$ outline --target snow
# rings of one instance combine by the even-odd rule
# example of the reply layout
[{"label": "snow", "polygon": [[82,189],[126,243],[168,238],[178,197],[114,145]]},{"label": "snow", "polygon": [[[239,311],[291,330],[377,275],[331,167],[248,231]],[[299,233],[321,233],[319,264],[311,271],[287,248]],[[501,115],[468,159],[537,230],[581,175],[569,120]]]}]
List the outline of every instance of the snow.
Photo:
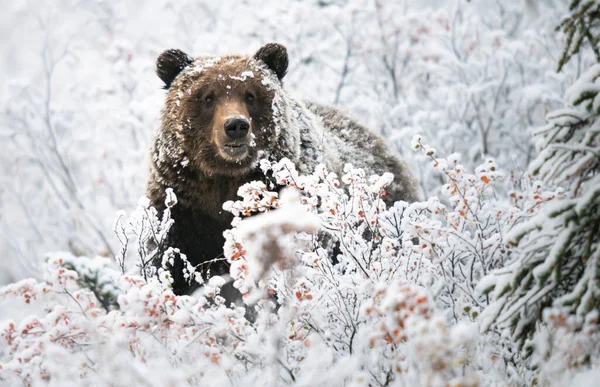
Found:
[{"label": "snow", "polygon": [[[0,57],[4,79],[0,91],[1,178],[0,286],[0,384],[5,385],[470,385],[594,385],[599,376],[597,245],[593,225],[600,181],[597,171],[600,66],[588,50],[558,73],[554,72],[564,39],[554,28],[568,13],[566,4],[464,2],[268,1],[260,5],[236,1],[78,2],[42,3],[11,2],[0,16],[0,31],[5,38]],[[188,261],[184,276],[204,286],[191,296],[174,296],[168,270],[178,246],[165,246],[161,269],[151,265],[173,224],[169,212],[179,204],[171,188],[166,193],[166,211],[162,221],[144,194],[149,144],[159,123],[164,93],[154,71],[156,56],[165,49],[179,47],[198,58],[184,72],[198,75],[237,52],[250,55],[270,40],[285,44],[291,61],[283,84],[263,65],[224,77],[228,87],[258,77],[276,96],[271,107],[279,136],[283,125],[298,125],[318,147],[330,140],[312,115],[301,116],[296,108],[302,99],[338,105],[382,135],[386,144],[400,153],[418,177],[426,200],[416,203],[397,202],[388,209],[381,196],[394,177],[382,169],[376,176],[348,164],[339,177],[326,168],[315,147],[309,166],[296,167],[297,153],[283,158],[264,153],[259,167],[272,181],[248,183],[238,189],[239,199],[222,204],[234,217],[224,250],[231,276],[204,279]],[[151,157],[183,169],[193,164],[176,145],[180,132]],[[233,307],[220,290],[232,284],[245,296]],[[565,259],[565,254],[590,253],[585,260]],[[279,143],[294,148],[300,139],[289,137]],[[176,96],[176,105],[191,92],[190,88]],[[334,155],[355,157],[350,149]],[[518,336],[533,326],[525,341]],[[288,187],[276,193],[274,183]]]},{"label": "snow", "polygon": [[570,385],[585,387],[592,387],[597,385],[600,378],[600,369],[596,369],[592,370],[589,370],[579,373],[569,381]]},{"label": "snow", "polygon": [[247,78],[254,78],[254,72],[249,70],[248,70],[241,72],[240,76],[229,75],[229,78],[243,82],[245,82]]}]

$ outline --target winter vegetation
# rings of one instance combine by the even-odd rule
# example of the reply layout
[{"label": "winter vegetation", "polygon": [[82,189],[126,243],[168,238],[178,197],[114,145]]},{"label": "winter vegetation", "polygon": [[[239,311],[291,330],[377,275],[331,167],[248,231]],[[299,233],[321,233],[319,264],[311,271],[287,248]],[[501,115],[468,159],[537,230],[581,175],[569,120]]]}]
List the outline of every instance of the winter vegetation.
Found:
[{"label": "winter vegetation", "polygon": [[[345,0],[271,1],[153,1],[60,0],[6,3],[1,19],[0,163],[0,386],[120,385],[163,386],[169,385],[496,386],[595,385],[600,375],[600,9],[600,0],[410,1]],[[321,165],[309,173],[300,172],[289,159],[260,162],[274,185],[252,182],[239,187],[239,198],[222,206],[235,216],[220,258],[230,263],[229,276],[202,277],[192,264],[185,266],[185,278],[202,286],[190,296],[175,296],[168,267],[178,247],[165,245],[178,197],[169,190],[163,214],[152,208],[144,196],[148,148],[157,127],[164,93],[154,71],[155,58],[166,48],[179,48],[198,55],[250,52],[271,40],[286,44],[291,59],[285,89],[301,98],[340,106],[381,134],[414,170],[425,196],[422,202],[386,205],[383,200],[393,175],[369,176],[349,163],[340,176]],[[234,304],[227,295],[232,283],[244,296]],[[159,245],[163,267],[153,266]]]}]

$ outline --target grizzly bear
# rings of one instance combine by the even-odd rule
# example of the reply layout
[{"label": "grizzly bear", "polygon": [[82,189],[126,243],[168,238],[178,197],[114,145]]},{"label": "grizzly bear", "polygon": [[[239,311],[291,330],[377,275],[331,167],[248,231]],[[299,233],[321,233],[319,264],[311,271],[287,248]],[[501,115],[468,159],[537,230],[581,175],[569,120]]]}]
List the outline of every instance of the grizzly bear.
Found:
[{"label": "grizzly bear", "polygon": [[[178,198],[178,204],[172,208],[173,227],[170,232],[169,246],[177,247],[206,277],[228,273],[228,263],[221,258],[224,241],[223,232],[230,227],[233,216],[222,209],[223,202],[235,199],[238,188],[245,183],[266,178],[258,166],[260,158],[277,161],[285,157],[295,163],[299,171],[310,174],[320,162],[340,176],[346,163],[363,168],[368,175],[392,172],[396,179],[387,189],[387,203],[401,200],[412,202],[420,198],[415,180],[404,163],[389,151],[382,139],[337,109],[319,104],[298,101],[288,96],[282,81],[287,71],[288,59],[286,47],[272,43],[263,46],[252,56],[234,55],[192,58],[180,50],[167,50],[158,57],[156,70],[167,91],[166,101],[162,113],[162,123],[151,147],[151,169],[146,192],[153,206],[161,213],[165,207],[165,188],[172,188]],[[177,259],[171,270],[174,280],[173,290],[178,294],[186,294],[195,288],[184,279],[181,259]],[[156,256],[155,264],[160,265],[161,257]]]}]

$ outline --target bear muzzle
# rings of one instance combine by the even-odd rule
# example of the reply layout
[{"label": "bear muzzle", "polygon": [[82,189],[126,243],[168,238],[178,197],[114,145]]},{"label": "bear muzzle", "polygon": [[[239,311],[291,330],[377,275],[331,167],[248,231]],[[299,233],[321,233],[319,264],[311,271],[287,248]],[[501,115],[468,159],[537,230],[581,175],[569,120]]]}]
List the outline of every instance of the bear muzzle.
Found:
[{"label": "bear muzzle", "polygon": [[224,124],[224,128],[227,136],[234,140],[239,140],[244,138],[248,134],[250,127],[250,123],[245,117],[241,116],[233,117],[227,119]]},{"label": "bear muzzle", "polygon": [[223,125],[226,136],[225,139],[230,141],[225,142],[222,147],[223,152],[227,158],[236,159],[240,159],[246,156],[248,151],[248,146],[247,141],[250,130],[250,123],[248,119],[241,115],[238,116],[230,117],[226,119]]},{"label": "bear muzzle", "polygon": [[240,158],[246,155],[248,149],[246,144],[241,144],[229,143],[231,144],[224,145],[223,148],[224,152],[229,156],[233,158]]}]

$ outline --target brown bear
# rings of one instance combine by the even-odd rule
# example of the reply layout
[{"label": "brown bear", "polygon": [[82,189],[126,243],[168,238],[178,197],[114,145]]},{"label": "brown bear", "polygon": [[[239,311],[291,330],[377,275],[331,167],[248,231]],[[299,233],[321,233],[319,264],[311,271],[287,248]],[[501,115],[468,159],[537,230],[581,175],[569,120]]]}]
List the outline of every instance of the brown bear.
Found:
[{"label": "brown bear", "polygon": [[[167,94],[160,127],[151,149],[151,168],[147,189],[151,203],[161,214],[165,207],[165,189],[172,188],[178,198],[178,203],[172,210],[174,225],[170,232],[169,245],[176,247],[206,276],[228,273],[226,260],[214,260],[221,255],[224,242],[223,232],[230,227],[233,216],[222,209],[223,202],[235,199],[238,187],[252,180],[266,180],[258,165],[261,158],[277,161],[285,157],[295,163],[300,172],[311,173],[317,164],[322,163],[340,176],[346,162],[364,168],[367,175],[392,172],[396,179],[387,190],[386,202],[391,203],[398,200],[411,202],[419,199],[419,192],[414,179],[403,162],[389,151],[382,139],[337,109],[313,103],[305,103],[291,98],[285,90],[282,81],[288,68],[288,55],[284,46],[273,43],[261,47],[253,56],[236,55],[192,58],[180,50],[166,50],[157,59],[157,74],[164,83]],[[194,289],[183,277],[181,260],[177,258],[171,270],[174,280],[174,291],[180,295]],[[160,265],[161,257],[157,256],[154,264]]]}]

